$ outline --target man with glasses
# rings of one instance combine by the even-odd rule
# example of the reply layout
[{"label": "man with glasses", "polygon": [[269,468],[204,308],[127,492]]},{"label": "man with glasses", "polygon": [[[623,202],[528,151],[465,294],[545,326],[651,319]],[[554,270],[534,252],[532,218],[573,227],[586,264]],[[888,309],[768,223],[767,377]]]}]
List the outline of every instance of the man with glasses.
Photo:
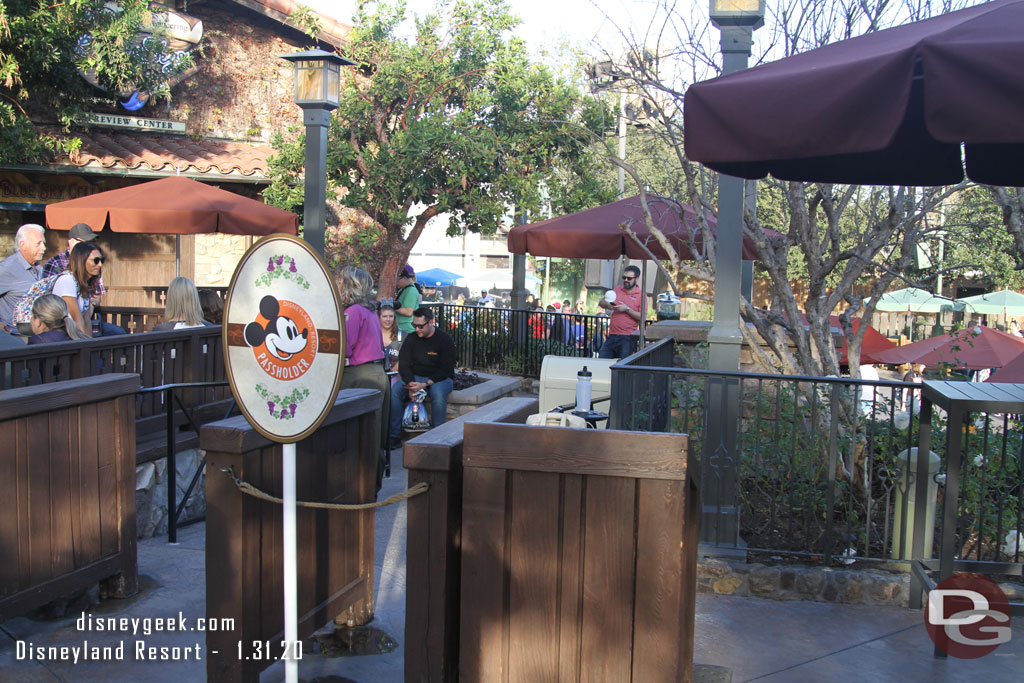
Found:
[{"label": "man with glasses", "polygon": [[639,328],[643,293],[637,281],[641,270],[635,266],[630,265],[624,269],[622,277],[623,284],[613,290],[615,294],[612,304],[603,298],[597,305],[602,308],[611,312],[608,335],[599,352],[599,357],[613,359],[628,356],[631,350],[631,333]]},{"label": "man with glasses", "polygon": [[402,382],[392,388],[390,427],[390,445],[392,450],[401,446],[400,438],[403,413],[411,395],[421,390],[426,391],[431,403],[430,419],[432,428],[445,423],[447,408],[447,398],[453,389],[453,380],[456,356],[455,344],[450,336],[436,327],[433,311],[429,308],[421,307],[413,312],[412,323],[415,333],[406,338],[399,352],[398,365]]}]

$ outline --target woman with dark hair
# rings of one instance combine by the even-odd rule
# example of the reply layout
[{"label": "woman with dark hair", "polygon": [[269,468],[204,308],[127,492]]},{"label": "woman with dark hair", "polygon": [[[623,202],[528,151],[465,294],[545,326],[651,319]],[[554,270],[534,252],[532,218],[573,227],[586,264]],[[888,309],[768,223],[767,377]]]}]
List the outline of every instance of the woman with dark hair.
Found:
[{"label": "woman with dark hair", "polygon": [[205,320],[214,325],[220,325],[222,322],[224,303],[220,296],[216,291],[208,289],[201,289],[198,293],[201,306]]},{"label": "woman with dark hair", "polygon": [[101,249],[94,241],[77,243],[70,253],[68,269],[55,280],[52,290],[53,294],[63,298],[70,314],[78,328],[88,337],[92,337],[92,328],[90,320],[92,316],[93,300],[105,258]]},{"label": "woman with dark hair", "polygon": [[37,298],[33,304],[30,324],[33,334],[28,340],[27,344],[36,344],[89,338],[77,326],[69,313],[67,306],[63,298],[48,293]]}]

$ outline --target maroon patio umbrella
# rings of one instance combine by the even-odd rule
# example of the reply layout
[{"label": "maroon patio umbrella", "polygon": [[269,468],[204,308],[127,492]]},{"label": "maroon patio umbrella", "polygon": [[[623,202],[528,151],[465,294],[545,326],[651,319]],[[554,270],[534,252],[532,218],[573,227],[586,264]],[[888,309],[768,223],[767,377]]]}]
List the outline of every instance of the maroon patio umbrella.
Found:
[{"label": "maroon patio umbrella", "polygon": [[[866,329],[861,343],[860,358],[862,364],[870,364],[880,362],[877,358],[877,354],[886,350],[897,348],[895,344],[869,324]],[[837,348],[840,364],[847,364],[847,342],[844,335],[842,347]],[[856,334],[862,321],[859,317],[851,320],[852,332]],[[842,329],[839,320],[839,316],[830,316],[830,324],[834,328]]]},{"label": "maroon patio umbrella", "polygon": [[985,382],[1010,383],[1024,383],[1024,351],[1015,358],[1000,368],[986,379]]},{"label": "maroon patio umbrella", "polygon": [[1002,367],[1024,352],[1024,339],[984,326],[975,326],[884,351],[875,352],[874,357],[877,362],[889,364],[921,363],[927,366],[947,365],[953,368],[965,368],[971,370]]},{"label": "maroon patio umbrella", "polygon": [[[620,229],[620,225],[628,223],[631,229],[658,259],[668,260],[668,253],[647,229],[643,216],[639,195],[582,211],[512,228],[508,236],[508,248],[511,253],[570,258],[614,259],[624,255],[636,259],[650,258],[636,242]],[[697,217],[692,207],[659,196],[647,195],[647,201],[655,227],[666,236],[682,260],[697,260],[704,250],[704,236],[698,227]],[[751,240],[744,238],[743,259],[757,260],[756,248]],[[713,228],[717,219],[709,215],[707,224]],[[689,239],[692,235],[696,256],[690,248]]]},{"label": "maroon patio umbrella", "polygon": [[47,205],[45,211],[47,227],[59,230],[69,230],[77,222],[85,222],[97,231],[108,225],[115,232],[155,234],[196,234],[217,232],[241,235],[267,235],[275,233],[298,234],[298,217],[292,213],[237,194],[186,178],[175,176],[85,196],[71,200]]},{"label": "maroon patio umbrella", "polygon": [[735,177],[760,178],[769,173],[780,179],[863,184],[942,185],[955,183],[964,178],[960,144],[965,143],[967,176],[980,183],[1024,186],[1024,79],[1021,75],[1024,53],[1024,0],[998,0],[959,11],[847,40],[691,86],[685,97],[685,147],[688,158]]}]

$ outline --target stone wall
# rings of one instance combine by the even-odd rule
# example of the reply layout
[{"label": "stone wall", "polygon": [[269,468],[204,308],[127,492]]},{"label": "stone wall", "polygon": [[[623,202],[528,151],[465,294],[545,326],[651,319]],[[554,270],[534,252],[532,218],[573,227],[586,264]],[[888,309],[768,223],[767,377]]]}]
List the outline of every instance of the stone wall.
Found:
[{"label": "stone wall", "polygon": [[[850,569],[797,565],[780,565],[770,566],[758,563],[748,563],[744,560],[724,560],[704,557],[698,561],[697,588],[700,593],[757,597],[780,600],[801,600],[850,604],[909,606],[910,578],[908,573],[865,568]],[[1000,585],[1010,602],[1024,600],[1024,586],[1003,581]]]},{"label": "stone wall", "polygon": [[195,283],[197,287],[212,286],[228,286],[234,269],[246,250],[253,242],[253,237],[215,233],[195,236]]},{"label": "stone wall", "polygon": [[[167,460],[162,458],[155,461],[142,464],[136,467],[136,516],[137,534],[139,538],[144,538],[166,534],[168,521],[167,502]],[[199,449],[187,449],[176,454],[176,475],[177,501],[181,500],[197,469],[202,463],[205,452]],[[179,524],[205,516],[205,470],[193,490],[187,505],[178,521]]]}]

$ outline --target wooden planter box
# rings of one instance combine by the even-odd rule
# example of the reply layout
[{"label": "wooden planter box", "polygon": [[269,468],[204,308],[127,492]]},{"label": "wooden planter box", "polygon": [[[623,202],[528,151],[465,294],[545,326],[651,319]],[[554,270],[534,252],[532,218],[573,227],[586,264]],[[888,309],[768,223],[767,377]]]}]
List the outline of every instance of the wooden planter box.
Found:
[{"label": "wooden planter box", "polygon": [[0,498],[6,505],[0,520],[0,621],[27,612],[50,601],[108,578],[107,593],[116,597],[127,597],[138,591],[135,509],[135,395],[139,387],[138,374],[110,374],[0,392]]},{"label": "wooden planter box", "polygon": [[[237,477],[274,496],[281,497],[281,446],[259,435],[241,416],[202,426],[201,445],[207,452],[206,616],[211,619],[234,619],[234,629],[206,632],[208,681],[258,681],[260,672],[281,656],[284,621],[283,607],[282,506],[243,494],[221,469],[230,467]],[[364,623],[373,617],[374,544],[374,510],[342,511],[298,507],[297,512],[299,638],[304,638],[342,613],[356,624]],[[297,500],[351,504],[374,502],[378,438],[374,413],[380,404],[378,391],[367,389],[341,390],[330,414],[314,434],[297,444]],[[275,660],[253,658],[252,642],[268,642]],[[247,658],[238,659],[239,641]]]}]

